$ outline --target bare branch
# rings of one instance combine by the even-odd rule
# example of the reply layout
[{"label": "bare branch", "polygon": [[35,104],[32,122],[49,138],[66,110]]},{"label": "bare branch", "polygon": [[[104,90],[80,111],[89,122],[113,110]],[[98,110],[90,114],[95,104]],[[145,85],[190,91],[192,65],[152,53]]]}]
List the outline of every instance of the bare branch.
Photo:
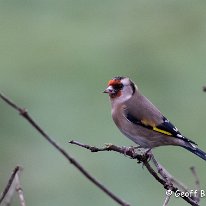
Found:
[{"label": "bare branch", "polygon": [[22,206],[26,206],[25,200],[22,187],[21,186],[19,176],[19,171],[16,175],[15,180],[16,178],[16,191],[18,195],[20,201],[20,205]]},{"label": "bare branch", "polygon": [[11,175],[5,188],[0,196],[0,204],[1,204],[8,193],[11,187],[13,182],[14,182],[15,178],[15,177],[17,173],[20,169],[20,166],[16,166]]},{"label": "bare branch", "polygon": [[23,194],[23,191],[20,185],[19,175],[22,170],[22,167],[18,166],[13,170],[13,171],[11,176],[2,194],[0,203],[0,205],[3,201],[5,206],[9,206],[12,198],[14,194],[15,191],[15,189],[19,197],[20,201],[20,205],[22,206],[26,206]]},{"label": "bare branch", "polygon": [[77,141],[72,140],[68,142],[71,144],[74,144],[87,149],[91,151],[92,152],[110,151],[114,151],[119,153],[122,154],[126,155],[132,158],[132,159],[136,159],[140,161],[141,162],[143,162],[145,157],[142,155],[140,155],[136,153],[135,152],[133,148],[129,148],[121,147],[111,144],[106,144],[106,147],[100,148],[94,146],[86,145],[88,144],[83,144]]},{"label": "bare branch", "polygon": [[154,164],[157,169],[158,172],[162,177],[168,184],[168,186],[173,184],[171,182],[172,176],[173,175],[169,175],[171,174],[155,159],[153,154],[152,153],[151,160],[152,160]]},{"label": "bare branch", "polygon": [[197,196],[195,196],[197,202],[198,202],[199,204],[201,195],[200,192],[201,188],[200,187],[200,182],[196,172],[195,167],[192,167],[190,168],[193,175],[195,179],[195,184],[197,192]]},{"label": "bare branch", "polygon": [[166,195],[163,205],[163,206],[167,206],[169,202],[171,196]]},{"label": "bare branch", "polygon": [[162,166],[154,157],[153,155],[151,159],[152,160],[154,164],[157,169],[158,173],[169,183],[175,185],[180,189],[185,192],[188,191],[188,188],[182,183],[178,180],[177,180]]},{"label": "bare branch", "polygon": [[56,149],[72,164],[89,180],[106,194],[116,202],[120,205],[124,206],[128,206],[130,204],[118,197],[112,192],[108,189],[101,183],[97,180],[87,171],[72,157],[61,147],[39,126],[33,119],[29,114],[27,110],[18,106],[18,105],[11,101],[11,100],[1,93],[0,94],[0,98],[6,102],[6,103],[19,112],[21,116],[27,120],[45,139]]},{"label": "bare branch", "polygon": [[[74,144],[78,146],[82,147],[91,151],[92,152],[112,151],[118,152],[118,153],[126,155],[131,158],[134,159],[138,160],[138,163],[143,163],[143,164],[147,169],[152,176],[161,184],[163,185],[163,186],[166,190],[170,190],[175,193],[175,192],[179,191],[179,188],[175,187],[170,180],[169,182],[168,180],[175,179],[170,177],[172,177],[167,170],[157,162],[153,155],[152,156],[148,156],[144,154],[139,154],[133,149],[129,148],[121,147],[114,145],[110,144],[105,147],[101,148],[99,148],[85,144],[83,144],[73,140],[68,143]],[[194,206],[199,206],[199,204],[193,198],[184,196],[181,196],[182,200],[183,199],[191,205]],[[148,157],[149,159],[151,158],[156,168],[163,178],[159,177],[158,173],[153,169],[149,162]],[[167,205],[169,200],[169,198],[166,198],[164,204]],[[184,189],[186,188],[182,186]]]}]

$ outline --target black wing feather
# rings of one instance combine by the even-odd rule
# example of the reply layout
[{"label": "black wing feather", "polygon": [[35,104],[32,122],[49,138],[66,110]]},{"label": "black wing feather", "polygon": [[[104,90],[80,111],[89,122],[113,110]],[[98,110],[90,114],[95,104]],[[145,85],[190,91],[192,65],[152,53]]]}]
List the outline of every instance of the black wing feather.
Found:
[{"label": "black wing feather", "polygon": [[157,128],[168,132],[172,134],[172,136],[176,137],[177,138],[181,139],[187,142],[197,145],[195,142],[183,136],[180,132],[168,119],[163,116],[163,123],[155,127],[157,127]]},{"label": "black wing feather", "polygon": [[[181,134],[179,130],[166,118],[163,115],[163,123],[160,124],[155,126],[156,128],[167,132],[171,134],[172,135],[168,135],[168,136],[172,136],[180,139],[186,142],[187,142],[197,145],[196,143],[191,140],[187,138],[182,135]],[[125,113],[126,118],[131,122],[134,124],[145,127],[146,128],[151,129],[155,132],[159,132],[155,130],[154,130],[152,126],[146,125],[142,123],[142,121],[133,116],[133,115],[126,110]]]},{"label": "black wing feather", "polygon": [[144,127],[150,129],[152,129],[152,127],[148,125],[143,124],[141,121],[141,120],[138,119],[132,115],[128,112],[126,112],[126,115],[125,115],[128,120],[134,124]]}]

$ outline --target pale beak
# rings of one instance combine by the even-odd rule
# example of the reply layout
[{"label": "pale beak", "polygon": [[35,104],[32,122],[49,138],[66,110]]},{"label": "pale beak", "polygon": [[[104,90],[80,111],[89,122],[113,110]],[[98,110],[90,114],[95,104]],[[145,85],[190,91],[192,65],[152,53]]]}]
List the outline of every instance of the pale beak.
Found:
[{"label": "pale beak", "polygon": [[112,86],[108,86],[103,92],[103,93],[114,94],[116,92],[114,88]]}]

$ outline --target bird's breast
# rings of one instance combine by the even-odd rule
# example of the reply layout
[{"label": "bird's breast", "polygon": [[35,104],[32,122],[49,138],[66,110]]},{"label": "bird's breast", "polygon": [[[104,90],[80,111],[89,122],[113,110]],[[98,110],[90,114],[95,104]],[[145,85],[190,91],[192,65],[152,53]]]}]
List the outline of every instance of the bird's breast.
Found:
[{"label": "bird's breast", "polygon": [[116,105],[115,109],[112,109],[112,115],[113,121],[114,121],[116,125],[123,134],[130,138],[135,134],[136,137],[137,133],[137,129],[136,126],[131,123],[125,116],[124,112],[125,108],[125,105],[118,105],[118,108]]}]

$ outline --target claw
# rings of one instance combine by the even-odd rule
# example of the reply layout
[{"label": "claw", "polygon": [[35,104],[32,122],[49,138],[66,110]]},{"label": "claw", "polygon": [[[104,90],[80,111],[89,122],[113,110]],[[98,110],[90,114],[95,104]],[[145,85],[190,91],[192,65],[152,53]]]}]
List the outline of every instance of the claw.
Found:
[{"label": "claw", "polygon": [[152,151],[150,147],[149,150],[148,148],[144,155],[148,162],[151,160],[153,153],[152,155]]}]

